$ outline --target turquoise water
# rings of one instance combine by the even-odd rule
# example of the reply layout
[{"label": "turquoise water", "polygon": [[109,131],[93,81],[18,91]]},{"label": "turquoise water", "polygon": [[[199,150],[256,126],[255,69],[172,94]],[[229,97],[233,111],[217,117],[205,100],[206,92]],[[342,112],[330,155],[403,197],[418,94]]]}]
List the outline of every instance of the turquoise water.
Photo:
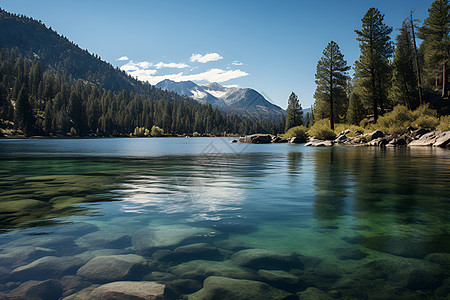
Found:
[{"label": "turquoise water", "polygon": [[[91,285],[123,280],[150,280],[172,285],[181,293],[195,299],[204,297],[200,290],[205,278],[213,275],[261,282],[305,299],[305,290],[312,287],[320,289],[327,297],[349,299],[445,299],[450,291],[450,192],[450,152],[442,149],[386,149],[355,147],[314,148],[286,144],[260,145],[232,144],[225,138],[123,138],[119,139],[44,139],[0,140],[1,157],[0,162],[0,289],[7,294],[29,280],[55,279],[62,282],[60,297],[69,296]],[[130,254],[141,257],[140,265],[108,277],[84,272],[93,257],[116,259]],[[69,287],[64,283],[75,275],[83,284]],[[45,257],[56,257],[58,263],[40,263]]]}]

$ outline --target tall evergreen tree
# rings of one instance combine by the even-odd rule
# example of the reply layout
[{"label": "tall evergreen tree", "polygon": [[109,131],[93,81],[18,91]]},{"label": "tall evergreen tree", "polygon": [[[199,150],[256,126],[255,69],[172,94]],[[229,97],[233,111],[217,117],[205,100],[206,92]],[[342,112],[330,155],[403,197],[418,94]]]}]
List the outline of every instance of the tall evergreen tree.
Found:
[{"label": "tall evergreen tree", "polygon": [[361,102],[359,94],[354,91],[350,94],[349,99],[348,110],[346,116],[346,121],[351,124],[358,125],[359,125],[360,121],[364,118],[364,108]]},{"label": "tall evergreen tree", "polygon": [[32,132],[32,125],[34,124],[32,111],[27,88],[25,83],[23,83],[21,88],[15,105],[14,118],[14,122],[15,128],[23,131],[25,135],[30,135]]},{"label": "tall evergreen tree", "polygon": [[389,36],[393,29],[383,23],[384,19],[384,15],[376,8],[370,8],[362,19],[362,30],[355,30],[361,53],[359,58],[355,64],[355,77],[359,80],[363,81],[362,85],[366,89],[369,102],[371,102],[375,121],[378,117],[378,108],[380,107],[382,114],[384,109],[384,105],[383,101],[386,84],[389,80],[389,59],[393,53],[392,43]]},{"label": "tall evergreen tree", "polygon": [[392,86],[390,92],[390,97],[395,104],[399,104],[406,105],[410,110],[420,101],[416,101],[417,94],[416,90],[417,86],[417,81],[414,68],[415,58],[415,54],[411,31],[409,20],[405,20],[402,24],[400,31],[396,38],[396,47],[393,62],[393,69]]},{"label": "tall evergreen tree", "polygon": [[288,105],[286,111],[287,114],[286,119],[285,131],[286,131],[293,127],[298,126],[303,124],[303,111],[297,95],[293,92],[292,92],[288,100]]},{"label": "tall evergreen tree", "polygon": [[440,77],[442,81],[441,87],[442,97],[448,97],[447,91],[448,89],[447,67],[450,56],[450,41],[449,37],[450,25],[450,6],[447,0],[435,0],[428,11],[428,15],[419,31],[419,37],[424,40],[420,48],[423,48],[425,67],[429,76],[435,78],[437,89],[438,78]]},{"label": "tall evergreen tree", "polygon": [[345,60],[343,55],[340,51],[338,44],[332,41],[325,47],[323,54],[317,65],[316,75],[315,75],[317,87],[314,96],[315,100],[316,114],[320,115],[322,118],[327,117],[330,119],[330,128],[334,130],[334,124],[341,112],[346,112],[341,108],[346,107],[347,97],[345,91],[346,85],[349,78],[348,71],[350,68]]}]

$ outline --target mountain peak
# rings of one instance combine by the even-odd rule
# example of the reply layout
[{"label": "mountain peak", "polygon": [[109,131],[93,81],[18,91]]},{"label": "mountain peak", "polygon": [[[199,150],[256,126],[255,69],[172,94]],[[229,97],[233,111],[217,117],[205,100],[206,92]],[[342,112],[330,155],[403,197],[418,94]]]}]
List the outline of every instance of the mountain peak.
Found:
[{"label": "mountain peak", "polygon": [[205,86],[209,88],[209,89],[216,90],[222,90],[223,88],[223,86],[216,82],[212,82],[214,83],[211,83],[208,85]]}]

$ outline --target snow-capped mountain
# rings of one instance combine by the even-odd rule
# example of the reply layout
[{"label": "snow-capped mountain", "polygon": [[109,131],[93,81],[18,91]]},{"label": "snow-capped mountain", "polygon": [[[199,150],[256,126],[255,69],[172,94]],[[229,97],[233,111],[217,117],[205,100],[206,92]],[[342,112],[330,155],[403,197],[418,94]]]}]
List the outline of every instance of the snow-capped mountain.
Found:
[{"label": "snow-capped mountain", "polygon": [[278,106],[271,103],[255,90],[248,88],[233,88],[225,87],[217,83],[212,83],[208,85],[198,85],[190,81],[177,82],[167,79],[156,84],[156,87],[175,92],[192,98],[200,102],[209,103],[213,106],[228,111],[237,113],[243,115],[272,119],[280,119],[285,115],[285,111]]}]

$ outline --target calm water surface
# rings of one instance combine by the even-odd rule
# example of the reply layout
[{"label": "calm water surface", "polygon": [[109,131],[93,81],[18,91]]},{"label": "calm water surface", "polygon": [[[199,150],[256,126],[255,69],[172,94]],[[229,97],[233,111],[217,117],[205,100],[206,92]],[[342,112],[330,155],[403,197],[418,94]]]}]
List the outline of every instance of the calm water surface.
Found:
[{"label": "calm water surface", "polygon": [[[172,284],[185,295],[194,293],[202,287],[203,280],[212,275],[261,281],[292,294],[301,293],[313,286],[331,298],[349,299],[445,299],[450,292],[450,151],[439,149],[386,149],[351,147],[315,148],[287,144],[263,145],[229,144],[230,139],[216,138],[122,138],[118,139],[44,139],[0,140],[0,289],[7,294],[28,280],[63,279],[61,296],[69,296],[90,285],[122,280],[151,280]],[[144,261],[124,273],[110,271],[108,276],[86,271],[92,258],[131,255],[141,255]],[[74,287],[63,284],[76,273],[81,283]]]}]

